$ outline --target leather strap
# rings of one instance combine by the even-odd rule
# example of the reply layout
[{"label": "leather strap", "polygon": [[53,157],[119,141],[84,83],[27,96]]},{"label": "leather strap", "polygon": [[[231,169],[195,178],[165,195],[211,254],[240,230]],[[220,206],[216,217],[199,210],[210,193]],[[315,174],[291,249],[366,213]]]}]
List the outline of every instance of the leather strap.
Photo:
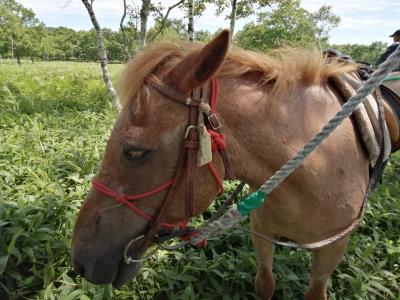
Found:
[{"label": "leather strap", "polygon": [[[198,138],[198,133],[197,129],[194,129],[189,132],[187,139],[187,142],[194,146],[186,148],[186,155],[185,176],[186,180],[185,189],[185,213],[187,218],[189,218],[193,215],[193,211],[195,184],[195,174],[197,167]],[[199,112],[196,107],[190,105],[189,109],[189,128],[191,128],[190,126],[197,126]],[[199,87],[193,91],[192,97],[196,99],[201,99],[201,91]]]},{"label": "leather strap", "polygon": [[[385,102],[390,106],[392,110],[395,114],[395,117],[400,131],[400,97],[392,90],[386,86],[385,85],[381,85],[376,90],[382,97]],[[392,152],[394,152],[400,149],[400,139],[398,140],[393,142],[392,145]]]},{"label": "leather strap", "polygon": [[150,84],[150,85],[163,94],[176,101],[188,106],[194,107],[198,107],[201,101],[200,98],[192,97],[188,95],[186,95],[179,91],[167,85],[161,81],[155,76],[150,74],[146,80],[146,83]]},{"label": "leather strap", "polygon": [[[210,106],[215,108],[216,104],[216,98],[218,92],[215,88],[211,88],[211,92],[204,92],[202,88],[198,88],[193,91],[192,95],[186,95],[179,91],[163,83],[155,75],[151,75],[147,78],[146,82],[158,91],[168,97],[189,107],[188,122],[188,132],[185,138],[178,163],[175,172],[173,184],[169,188],[165,199],[158,211],[153,221],[149,223],[148,228],[141,246],[141,250],[144,249],[153,242],[159,227],[161,219],[172,197],[171,196],[176,186],[185,180],[185,215],[189,219],[193,214],[195,183],[195,174],[197,167],[198,139],[198,132],[196,129],[198,121],[199,113],[198,107],[202,100],[202,96],[210,99]],[[226,170],[226,174],[228,178],[235,178],[226,152],[222,148],[220,151]],[[214,127],[211,118],[216,115],[212,112],[208,117],[210,124],[216,132],[220,132],[220,126],[217,128]],[[212,99],[215,103],[211,103]]]}]

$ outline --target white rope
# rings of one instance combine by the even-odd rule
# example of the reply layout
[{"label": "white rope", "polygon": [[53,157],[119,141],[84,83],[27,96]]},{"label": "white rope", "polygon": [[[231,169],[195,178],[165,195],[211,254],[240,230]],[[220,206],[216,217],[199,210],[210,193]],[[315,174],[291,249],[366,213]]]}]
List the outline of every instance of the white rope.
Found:
[{"label": "white rope", "polygon": [[[283,166],[268,180],[261,186],[259,190],[268,194],[274,189],[294,171],[310,153],[328,137],[330,133],[348,117],[349,117],[359,104],[363,102],[366,98],[376,87],[380,85],[387,76],[398,64],[400,60],[400,47],[398,47],[378,69],[371,76],[350,100],[344,104],[341,110],[306,144],[302,150],[298,152],[295,156]],[[194,245],[213,234],[221,232],[232,227],[245,218],[239,212],[236,206],[232,206],[220,219],[202,226],[198,230],[198,235],[191,238],[190,243]]]},{"label": "white rope", "polygon": [[321,131],[314,136],[294,158],[289,161],[266,182],[259,189],[268,194],[274,189],[296,169],[302,162],[317,146],[321,144],[324,139],[328,137],[331,132],[335,130],[337,126],[341,124],[343,120],[350,116],[360,103],[362,103],[366,98],[376,87],[380,85],[390,72],[396,67],[400,60],[400,47],[398,47],[396,51],[389,56],[388,60],[383,63],[371,76],[350,100],[344,104],[341,110],[323,127]]}]

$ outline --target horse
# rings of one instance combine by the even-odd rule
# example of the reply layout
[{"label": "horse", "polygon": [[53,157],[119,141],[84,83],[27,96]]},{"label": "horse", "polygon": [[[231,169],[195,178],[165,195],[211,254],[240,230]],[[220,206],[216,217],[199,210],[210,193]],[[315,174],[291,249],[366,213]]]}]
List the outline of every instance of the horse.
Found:
[{"label": "horse", "polygon": [[[138,274],[141,266],[140,259],[147,248],[152,245],[154,236],[177,226],[183,221],[203,213],[221,191],[219,180],[227,175],[226,159],[218,151],[212,152],[211,162],[201,166],[186,165],[197,152],[195,142],[201,133],[196,130],[200,107],[201,97],[195,97],[194,91],[203,86],[209,86],[214,81],[218,82],[216,115],[225,135],[225,150],[236,179],[247,183],[253,191],[299,151],[303,146],[341,107],[343,98],[329,83],[330,78],[355,70],[355,65],[333,60],[328,64],[319,51],[288,48],[263,54],[243,50],[229,45],[229,31],[224,30],[206,45],[193,45],[153,44],[129,62],[120,84],[123,106],[108,140],[102,162],[91,189],[81,208],[73,230],[71,255],[75,270],[89,281],[99,285],[112,283],[114,287],[120,287]],[[300,243],[309,243],[328,238],[342,231],[358,216],[369,181],[369,161],[352,119],[346,119],[303,163],[300,167],[269,195],[263,205],[250,214],[251,229],[270,238],[284,238]],[[326,299],[327,281],[343,257],[349,237],[348,233],[340,239],[313,252],[309,286],[304,295],[305,299]],[[252,242],[257,256],[257,271],[254,283],[257,299],[271,299],[275,289],[275,280],[272,272],[274,244],[252,235]],[[125,251],[134,259],[132,264],[124,264]],[[134,238],[136,245],[126,246]]]}]

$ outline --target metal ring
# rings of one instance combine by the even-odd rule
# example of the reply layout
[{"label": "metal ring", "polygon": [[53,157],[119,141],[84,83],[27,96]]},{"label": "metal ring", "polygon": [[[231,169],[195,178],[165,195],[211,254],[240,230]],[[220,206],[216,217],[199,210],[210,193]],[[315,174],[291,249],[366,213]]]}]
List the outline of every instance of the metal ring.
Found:
[{"label": "metal ring", "polygon": [[191,126],[188,126],[186,130],[185,137],[183,138],[187,139],[188,136],[191,129],[197,129],[197,127],[193,125],[189,125]]},{"label": "metal ring", "polygon": [[131,257],[129,257],[127,253],[129,249],[133,244],[142,239],[146,236],[144,235],[140,235],[134,239],[129,241],[124,250],[124,261],[126,264],[137,263],[142,262],[150,258],[158,249],[158,247],[157,247],[146,256],[140,259],[134,259]]}]

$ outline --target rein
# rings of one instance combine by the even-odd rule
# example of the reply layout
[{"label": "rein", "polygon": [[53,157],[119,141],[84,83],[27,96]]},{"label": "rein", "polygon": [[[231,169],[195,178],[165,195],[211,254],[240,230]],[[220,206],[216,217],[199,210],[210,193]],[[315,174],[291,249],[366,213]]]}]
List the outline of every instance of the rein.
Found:
[{"label": "rein", "polygon": [[[232,179],[235,177],[225,149],[225,135],[221,133],[221,124],[215,112],[216,111],[218,91],[218,83],[216,79],[211,80],[210,85],[210,90],[209,101],[206,101],[208,96],[204,88],[199,88],[195,89],[190,96],[186,95],[162,82],[156,76],[152,75],[146,81],[146,83],[165,96],[188,107],[188,123],[185,135],[183,141],[183,146],[177,164],[173,178],[150,190],[139,194],[131,195],[117,192],[98,181],[95,177],[92,182],[92,187],[97,191],[116,200],[118,202],[130,208],[135,214],[148,221],[148,227],[145,234],[139,236],[132,240],[126,245],[124,253],[125,261],[127,263],[143,261],[143,259],[136,260],[128,256],[128,251],[136,243],[142,241],[140,247],[139,253],[144,252],[146,246],[157,240],[158,244],[161,240],[165,241],[167,236],[169,238],[179,236],[188,238],[196,234],[194,230],[187,226],[189,218],[193,216],[195,181],[196,168],[205,164],[219,188],[221,195],[224,191],[223,182],[212,163],[212,152],[219,151],[225,167],[225,178]],[[173,192],[177,186],[183,182],[185,180],[185,211],[186,219],[178,224],[159,222],[171,200]],[[154,216],[149,215],[135,205],[134,200],[141,199],[157,194],[167,189],[167,193],[160,207]],[[210,148],[208,160],[199,165],[200,158],[198,158],[199,147],[202,147],[201,139],[204,139],[204,134],[208,134],[210,143],[205,145]],[[160,237],[157,233],[160,227],[170,229],[181,228],[166,236]],[[208,122],[206,127],[204,120],[204,116]]]}]

